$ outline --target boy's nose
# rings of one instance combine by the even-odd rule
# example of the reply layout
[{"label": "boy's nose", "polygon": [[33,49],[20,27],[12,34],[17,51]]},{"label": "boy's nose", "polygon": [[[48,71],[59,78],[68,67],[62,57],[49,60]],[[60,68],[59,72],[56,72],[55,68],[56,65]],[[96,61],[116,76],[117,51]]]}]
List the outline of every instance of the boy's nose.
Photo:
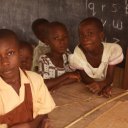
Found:
[{"label": "boy's nose", "polygon": [[9,63],[8,58],[6,57],[2,57],[1,60],[1,64],[4,65],[8,65]]},{"label": "boy's nose", "polygon": [[84,40],[86,40],[90,38],[91,37],[87,34],[85,35],[84,36]]},{"label": "boy's nose", "polygon": [[61,44],[64,45],[67,43],[66,39],[62,38],[60,41]]},{"label": "boy's nose", "polygon": [[22,60],[21,63],[22,64],[24,65],[28,63],[27,62],[26,60]]}]

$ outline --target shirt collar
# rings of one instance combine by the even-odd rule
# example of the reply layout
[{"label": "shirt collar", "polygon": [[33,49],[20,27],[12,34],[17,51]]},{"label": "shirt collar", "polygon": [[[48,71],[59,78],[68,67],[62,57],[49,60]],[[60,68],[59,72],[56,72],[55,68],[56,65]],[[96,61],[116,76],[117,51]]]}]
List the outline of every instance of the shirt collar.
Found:
[{"label": "shirt collar", "polygon": [[[19,68],[20,72],[21,83],[21,87],[23,84],[30,83],[28,78],[23,71]],[[0,90],[5,89],[9,89],[7,88],[11,86],[8,84],[7,84],[0,76]]]},{"label": "shirt collar", "polygon": [[43,42],[39,40],[39,42],[38,46],[48,47],[47,46],[49,45],[47,45]]}]

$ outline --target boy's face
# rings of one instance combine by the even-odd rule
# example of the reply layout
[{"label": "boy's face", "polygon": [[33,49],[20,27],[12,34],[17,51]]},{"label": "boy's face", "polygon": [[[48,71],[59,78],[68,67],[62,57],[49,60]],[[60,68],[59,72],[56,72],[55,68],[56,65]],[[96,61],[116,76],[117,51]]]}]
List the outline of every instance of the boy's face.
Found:
[{"label": "boy's face", "polygon": [[54,27],[56,28],[52,28],[50,31],[49,36],[49,44],[51,48],[52,51],[62,54],[65,52],[68,47],[68,40],[69,42],[68,32],[62,27]]},{"label": "boy's face", "polygon": [[20,50],[20,65],[21,69],[27,70],[31,70],[32,63],[33,57],[32,51],[29,51],[31,50],[26,47],[25,47],[21,49]]},{"label": "boy's face", "polygon": [[15,76],[19,74],[19,56],[18,43],[17,45],[16,40],[10,37],[11,38],[4,39],[0,39],[0,75],[5,81],[9,79],[13,79]]},{"label": "boy's face", "polygon": [[79,40],[80,44],[83,48],[85,51],[91,51],[95,50],[100,46],[104,36],[104,33],[101,31],[100,30],[96,25],[97,24],[91,23],[92,24],[86,23],[88,24],[84,24],[80,26],[79,31]]},{"label": "boy's face", "polygon": [[46,30],[47,28],[48,30],[48,25],[41,24],[43,25],[38,25],[36,28],[36,30],[35,34],[38,39],[44,43],[47,43]]}]

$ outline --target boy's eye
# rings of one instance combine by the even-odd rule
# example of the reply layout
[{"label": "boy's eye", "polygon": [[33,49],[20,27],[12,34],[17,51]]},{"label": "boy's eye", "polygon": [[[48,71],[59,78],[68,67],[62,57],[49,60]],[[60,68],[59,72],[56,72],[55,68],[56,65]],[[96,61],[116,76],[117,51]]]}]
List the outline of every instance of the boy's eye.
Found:
[{"label": "boy's eye", "polygon": [[80,37],[81,39],[85,37],[84,35],[80,35]]},{"label": "boy's eye", "polygon": [[80,36],[80,38],[90,37],[94,35],[94,32],[88,32],[88,33],[83,35],[82,33]]},{"label": "boy's eye", "polygon": [[9,56],[14,54],[14,51],[10,51],[6,54]]},{"label": "boy's eye", "polygon": [[52,37],[56,40],[60,40],[68,38],[68,36],[66,34],[65,36],[59,37]]},{"label": "boy's eye", "polygon": [[66,34],[63,38],[66,39],[64,38],[68,38],[68,36]]},{"label": "boy's eye", "polygon": [[53,37],[54,40],[59,40],[61,38],[59,37]]},{"label": "boy's eye", "polygon": [[54,37],[55,40],[61,39],[58,37]]},{"label": "boy's eye", "polygon": [[92,36],[96,33],[93,32],[90,32],[89,31],[88,36]]}]

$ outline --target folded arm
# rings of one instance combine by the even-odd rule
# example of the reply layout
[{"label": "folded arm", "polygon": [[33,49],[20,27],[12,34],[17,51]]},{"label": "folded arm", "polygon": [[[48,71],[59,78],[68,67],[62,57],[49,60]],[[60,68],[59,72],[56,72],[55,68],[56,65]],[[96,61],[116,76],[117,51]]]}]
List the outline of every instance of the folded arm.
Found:
[{"label": "folded arm", "polygon": [[71,84],[72,83],[80,80],[80,75],[76,72],[70,72],[66,73],[60,76],[55,78],[49,79],[44,80],[44,81],[50,91],[51,90],[57,88],[64,85]]},{"label": "folded arm", "polygon": [[[40,128],[41,125],[43,121],[45,121],[48,117],[48,115],[40,115],[38,116],[33,120],[30,122],[23,123],[17,124],[13,126],[9,127],[10,128]],[[42,126],[42,128],[43,128],[43,127]]]}]

